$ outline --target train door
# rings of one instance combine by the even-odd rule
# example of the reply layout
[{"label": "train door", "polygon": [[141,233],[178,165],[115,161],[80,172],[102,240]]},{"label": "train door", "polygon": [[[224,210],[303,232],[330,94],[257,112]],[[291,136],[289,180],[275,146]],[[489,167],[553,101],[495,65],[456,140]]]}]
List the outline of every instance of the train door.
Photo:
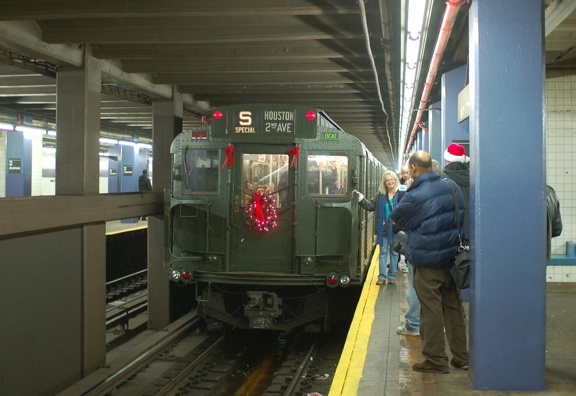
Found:
[{"label": "train door", "polygon": [[314,257],[316,266],[309,264],[302,267],[301,271],[321,272],[330,268],[334,265],[338,266],[349,262],[352,247],[351,242],[352,217],[350,200],[349,165],[347,152],[317,150],[304,151],[305,159],[299,191],[299,204],[297,208],[297,218],[301,220],[297,225],[297,255],[304,257]]},{"label": "train door", "polygon": [[235,165],[233,169],[233,203],[230,254],[230,271],[250,271],[292,273],[294,260],[293,249],[294,230],[293,226],[294,206],[294,169],[290,165],[288,153],[290,146],[253,145],[237,147],[235,151]]}]

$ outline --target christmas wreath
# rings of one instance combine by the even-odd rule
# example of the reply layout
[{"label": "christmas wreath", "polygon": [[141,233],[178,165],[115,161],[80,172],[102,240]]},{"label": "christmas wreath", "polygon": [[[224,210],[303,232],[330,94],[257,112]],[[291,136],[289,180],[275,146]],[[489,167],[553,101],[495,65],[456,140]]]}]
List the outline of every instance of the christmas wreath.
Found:
[{"label": "christmas wreath", "polygon": [[248,206],[246,207],[245,212],[247,216],[246,223],[249,228],[260,233],[268,232],[277,226],[277,214],[275,204],[276,204],[276,200],[273,195],[257,191],[253,194],[253,198]]}]

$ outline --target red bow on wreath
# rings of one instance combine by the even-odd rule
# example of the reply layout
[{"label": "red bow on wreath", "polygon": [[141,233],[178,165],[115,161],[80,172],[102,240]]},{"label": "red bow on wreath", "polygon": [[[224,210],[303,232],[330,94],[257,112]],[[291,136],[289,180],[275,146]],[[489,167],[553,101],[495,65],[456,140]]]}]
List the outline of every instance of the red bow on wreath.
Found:
[{"label": "red bow on wreath", "polygon": [[228,168],[231,168],[233,165],[233,160],[234,146],[230,144],[225,149],[226,158],[223,164],[222,163],[222,167],[223,169],[225,165],[228,164]]},{"label": "red bow on wreath", "polygon": [[263,203],[263,195],[262,195],[257,192],[255,193],[254,194],[254,219],[260,223],[264,223],[265,219],[265,218],[262,207]]},{"label": "red bow on wreath", "polygon": [[297,164],[299,164],[299,153],[300,149],[299,146],[295,146],[294,148],[289,149],[289,155],[292,159],[290,166],[291,168],[294,167],[294,162],[296,161]]}]

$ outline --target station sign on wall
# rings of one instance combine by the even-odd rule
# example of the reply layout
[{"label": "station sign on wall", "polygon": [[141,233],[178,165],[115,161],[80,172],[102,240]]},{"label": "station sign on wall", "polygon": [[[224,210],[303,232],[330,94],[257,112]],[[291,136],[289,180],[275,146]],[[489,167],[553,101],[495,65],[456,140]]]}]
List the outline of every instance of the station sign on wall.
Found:
[{"label": "station sign on wall", "polygon": [[133,166],[131,165],[124,165],[123,168],[123,175],[126,176],[132,176],[133,174]]},{"label": "station sign on wall", "polygon": [[18,174],[22,173],[22,162],[21,158],[10,158],[8,161],[8,173],[13,173]]}]

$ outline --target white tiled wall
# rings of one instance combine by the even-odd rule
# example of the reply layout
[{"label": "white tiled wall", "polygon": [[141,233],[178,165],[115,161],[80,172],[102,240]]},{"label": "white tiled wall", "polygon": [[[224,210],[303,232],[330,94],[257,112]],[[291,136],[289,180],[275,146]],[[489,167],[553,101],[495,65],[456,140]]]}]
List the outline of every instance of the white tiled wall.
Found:
[{"label": "white tiled wall", "polygon": [[43,193],[43,182],[42,178],[43,160],[42,162],[43,156],[41,155],[43,148],[42,135],[38,134],[35,134],[30,137],[31,141],[32,149],[32,153],[36,154],[32,156],[31,167],[31,195],[36,196],[47,195]]},{"label": "white tiled wall", "polygon": [[[566,241],[576,241],[576,184],[576,76],[562,71],[548,71],[546,79],[546,147],[547,183],[554,188],[559,198],[563,225],[562,235],[552,240],[552,254],[562,255],[566,253],[565,246]],[[576,266],[547,266],[547,280],[553,282],[576,282]]]}]

